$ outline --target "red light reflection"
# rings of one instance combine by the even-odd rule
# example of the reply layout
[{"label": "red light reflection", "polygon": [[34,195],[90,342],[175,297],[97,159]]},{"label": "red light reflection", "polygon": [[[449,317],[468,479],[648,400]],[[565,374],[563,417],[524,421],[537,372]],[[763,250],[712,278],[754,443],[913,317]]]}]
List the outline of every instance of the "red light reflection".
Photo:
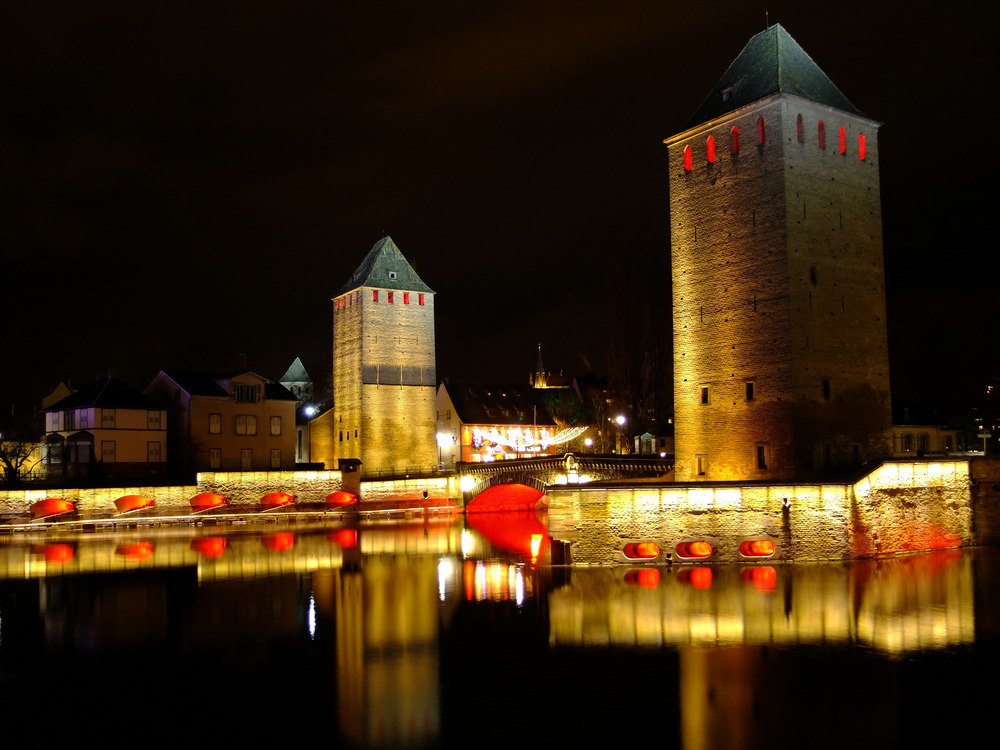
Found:
[{"label": "red light reflection", "polygon": [[358,541],[357,530],[345,528],[330,532],[326,536],[327,540],[338,545],[345,550],[357,546]]},{"label": "red light reflection", "polygon": [[755,566],[742,569],[740,573],[741,579],[751,584],[761,591],[774,591],[776,583],[776,573],[775,569],[769,566]]},{"label": "red light reflection", "polygon": [[154,548],[151,542],[147,541],[141,541],[134,543],[124,543],[117,546],[115,552],[118,555],[123,556],[133,561],[140,562],[145,560],[152,556]]},{"label": "red light reflection", "polygon": [[706,589],[710,588],[712,581],[712,569],[705,567],[695,567],[693,568],[687,568],[678,572],[677,577],[678,582],[683,583],[688,583],[698,589]]},{"label": "red light reflection", "polygon": [[261,542],[264,547],[271,550],[280,552],[288,550],[294,546],[294,535],[289,532],[279,532],[274,534],[265,535],[261,537]]},{"label": "red light reflection", "polygon": [[74,558],[75,552],[73,547],[67,544],[56,543],[54,544],[34,545],[30,548],[32,554],[42,555],[47,563],[58,565],[63,565],[69,562]]},{"label": "red light reflection", "polygon": [[190,549],[203,557],[213,558],[221,556],[225,551],[228,543],[224,537],[198,537],[191,540]]},{"label": "red light reflection", "polygon": [[653,588],[657,588],[660,578],[660,572],[655,568],[647,568],[640,570],[633,570],[627,571],[624,577],[625,582],[631,584],[636,584],[643,587]]}]

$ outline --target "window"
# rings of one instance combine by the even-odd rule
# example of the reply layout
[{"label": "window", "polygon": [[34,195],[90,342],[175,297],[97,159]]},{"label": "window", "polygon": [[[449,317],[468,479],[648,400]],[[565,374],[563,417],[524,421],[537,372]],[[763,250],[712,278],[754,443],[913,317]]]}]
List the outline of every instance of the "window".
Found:
[{"label": "window", "polygon": [[707,465],[708,461],[707,456],[703,455],[697,455],[696,458],[696,467],[698,476],[703,476],[707,474]]},{"label": "window", "polygon": [[738,127],[734,126],[731,130],[731,153],[735,155],[739,153],[739,132]]},{"label": "window", "polygon": [[403,304],[408,306],[409,302],[409,293],[404,291],[403,296]]},{"label": "window", "polygon": [[765,141],[765,127],[763,119],[760,115],[756,121],[756,125],[757,145],[764,145]]},{"label": "window", "polygon": [[392,291],[388,291],[387,294],[387,303],[391,305],[394,301],[394,294]]},{"label": "window", "polygon": [[824,400],[829,401],[831,398],[831,383],[829,379],[822,379],[822,395]]},{"label": "window", "polygon": [[158,441],[147,441],[147,462],[152,463],[161,463],[161,443]]},{"label": "window", "polygon": [[756,466],[758,470],[765,470],[768,468],[767,461],[767,443],[756,444]]},{"label": "window", "polygon": [[818,123],[817,127],[818,145],[821,150],[825,150],[825,126],[824,121],[820,120]]},{"label": "window", "polygon": [[690,146],[685,146],[683,153],[683,159],[684,169],[690,172],[693,168],[692,159],[692,155]]},{"label": "window", "polygon": [[116,424],[115,411],[114,409],[102,409],[102,428],[109,429],[114,429]]},{"label": "window", "polygon": [[252,449],[241,449],[241,471],[248,471],[252,469]]},{"label": "window", "polygon": [[803,120],[801,114],[798,114],[796,120],[796,129],[797,141],[800,143],[804,143],[804,131]]},{"label": "window", "polygon": [[709,388],[706,386],[700,386],[700,404],[709,404]]},{"label": "window", "polygon": [[338,433],[338,442],[343,442],[343,430],[340,430]]},{"label": "window", "polygon": [[863,133],[859,133],[858,138],[858,153],[860,162],[866,160],[866,142],[865,137]]},{"label": "window", "polygon": [[270,419],[270,433],[273,437],[281,434],[281,416],[272,416]]},{"label": "window", "polygon": [[257,419],[255,415],[236,415],[236,435],[257,435]]},{"label": "window", "polygon": [[89,429],[89,409],[81,409],[79,412],[79,427],[82,429]]},{"label": "window", "polygon": [[838,131],[838,137],[839,153],[842,155],[846,154],[846,135],[844,127],[840,127]]},{"label": "window", "polygon": [[209,468],[213,469],[217,469],[221,468],[221,449],[209,449]]},{"label": "window", "polygon": [[422,294],[422,293],[418,295],[418,304],[421,306],[425,305],[424,304],[424,296],[426,295]]},{"label": "window", "polygon": [[388,274],[390,280],[394,280],[398,277],[395,271],[390,271]]},{"label": "window", "polygon": [[373,302],[377,303],[378,301],[378,290],[373,290]]},{"label": "window", "polygon": [[303,454],[303,431],[298,429],[297,434],[297,458],[302,460]]},{"label": "window", "polygon": [[716,159],[715,150],[715,142],[713,136],[709,136],[707,140],[707,161],[710,163],[714,163]]},{"label": "window", "polygon": [[221,428],[222,424],[220,413],[209,413],[209,434],[221,434],[222,430]]},{"label": "window", "polygon": [[70,410],[66,411],[63,418],[64,430],[74,430],[76,422],[76,411]]},{"label": "window", "polygon": [[157,410],[147,412],[147,429],[152,430],[157,430],[161,429],[161,412]]},{"label": "window", "polygon": [[745,392],[746,400],[750,401],[754,400],[755,392],[754,386],[754,382],[750,381],[745,383]]},{"label": "window", "polygon": [[116,459],[116,441],[102,441],[102,461],[106,463],[114,463]]},{"label": "window", "polygon": [[239,403],[255,403],[259,401],[260,391],[260,384],[250,384],[232,383],[232,400]]},{"label": "window", "polygon": [[281,469],[281,449],[272,449],[270,452],[270,467],[273,469]]},{"label": "window", "polygon": [[53,412],[48,415],[49,431],[59,431],[60,427],[59,412]]}]

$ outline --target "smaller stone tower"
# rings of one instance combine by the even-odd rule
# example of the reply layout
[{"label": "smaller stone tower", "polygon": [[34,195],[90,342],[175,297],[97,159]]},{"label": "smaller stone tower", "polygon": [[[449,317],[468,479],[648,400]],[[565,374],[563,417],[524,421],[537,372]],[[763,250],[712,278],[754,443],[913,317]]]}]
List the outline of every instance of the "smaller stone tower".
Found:
[{"label": "smaller stone tower", "polygon": [[388,235],[377,242],[351,277],[334,298],[333,325],[333,459],[360,458],[363,473],[400,473],[420,468],[427,469],[437,464],[436,431],[436,384],[433,292],[419,277]]}]

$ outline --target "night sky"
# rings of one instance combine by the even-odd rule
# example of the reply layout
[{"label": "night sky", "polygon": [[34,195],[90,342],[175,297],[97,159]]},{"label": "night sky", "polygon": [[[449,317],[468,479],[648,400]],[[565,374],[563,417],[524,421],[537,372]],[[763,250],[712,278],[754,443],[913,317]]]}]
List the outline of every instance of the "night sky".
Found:
[{"label": "night sky", "polygon": [[[613,284],[646,282],[669,269],[667,137],[679,131],[750,37],[770,22],[780,22],[859,109],[879,122],[893,392],[945,411],[1000,372],[995,306],[1000,277],[995,226],[999,151],[996,142],[995,10],[983,2],[907,3],[595,2],[378,2],[359,7],[336,2],[12,2],[0,9],[3,106],[0,110],[4,336],[0,365],[0,402],[39,397],[64,378],[85,382],[111,372],[142,389],[160,368],[251,369],[277,379],[297,355],[319,382],[330,368],[331,299],[378,238],[388,233],[436,294],[438,377],[525,382],[540,342],[548,370],[605,372]],[[629,274],[614,272],[629,257]]]}]

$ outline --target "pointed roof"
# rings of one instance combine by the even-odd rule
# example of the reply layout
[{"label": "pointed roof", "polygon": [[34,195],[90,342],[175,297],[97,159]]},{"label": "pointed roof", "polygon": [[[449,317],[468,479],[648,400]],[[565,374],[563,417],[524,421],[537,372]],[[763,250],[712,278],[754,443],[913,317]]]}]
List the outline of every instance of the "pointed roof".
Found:
[{"label": "pointed roof", "polygon": [[311,378],[304,366],[299,357],[296,357],[283,376],[279,380],[280,383],[311,382]]},{"label": "pointed roof", "polygon": [[776,93],[789,93],[852,114],[863,116],[839,90],[811,58],[780,24],[776,24],[753,36],[685,126],[686,130]]},{"label": "pointed roof", "polygon": [[376,242],[363,261],[344,286],[337,293],[336,297],[363,286],[397,290],[434,293],[419,277],[390,237],[386,236]]},{"label": "pointed roof", "polygon": [[47,412],[78,408],[87,408],[91,407],[158,410],[164,408],[160,402],[115,378],[106,378],[84,386],[70,395],[42,410]]}]

